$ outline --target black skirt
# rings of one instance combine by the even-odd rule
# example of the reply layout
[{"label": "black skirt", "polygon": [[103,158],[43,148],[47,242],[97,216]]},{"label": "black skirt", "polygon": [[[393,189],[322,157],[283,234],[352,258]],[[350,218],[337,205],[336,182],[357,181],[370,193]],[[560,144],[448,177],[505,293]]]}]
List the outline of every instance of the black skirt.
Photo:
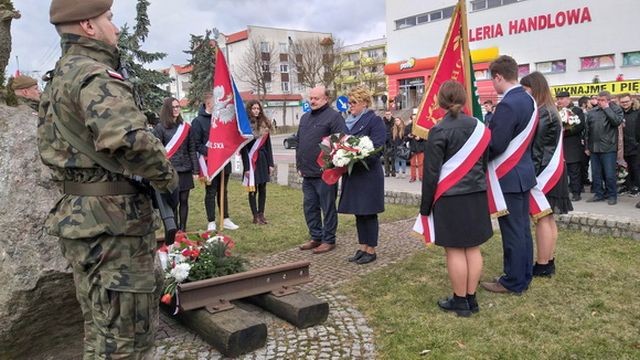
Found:
[{"label": "black skirt", "polygon": [[189,172],[178,172],[179,180],[179,185],[178,187],[180,191],[186,191],[194,188],[193,176],[192,172],[188,171]]},{"label": "black skirt", "polygon": [[554,214],[566,214],[570,211],[573,211],[573,207],[569,197],[568,181],[566,166],[565,167],[563,173],[558,182],[546,195],[547,200],[549,203]]},{"label": "black skirt", "polygon": [[464,248],[478,246],[484,243],[493,235],[493,231],[489,211],[487,193],[484,191],[475,193],[451,196],[442,196],[434,205],[433,210],[434,222],[435,244],[443,247]]}]

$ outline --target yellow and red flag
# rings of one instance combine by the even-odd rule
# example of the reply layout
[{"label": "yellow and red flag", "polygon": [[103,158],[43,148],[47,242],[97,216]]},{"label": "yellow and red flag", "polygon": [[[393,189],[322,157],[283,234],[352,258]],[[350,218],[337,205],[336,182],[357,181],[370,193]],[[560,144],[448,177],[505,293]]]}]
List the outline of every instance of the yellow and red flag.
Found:
[{"label": "yellow and red flag", "polygon": [[446,112],[438,106],[437,95],[441,85],[448,80],[454,80],[460,82],[465,88],[467,92],[467,100],[464,112],[483,121],[482,110],[478,100],[474,74],[469,48],[465,0],[459,0],[453,12],[448,30],[435,69],[427,83],[425,94],[420,104],[416,118],[413,124],[412,131],[415,135],[425,138],[430,128],[443,118]]}]

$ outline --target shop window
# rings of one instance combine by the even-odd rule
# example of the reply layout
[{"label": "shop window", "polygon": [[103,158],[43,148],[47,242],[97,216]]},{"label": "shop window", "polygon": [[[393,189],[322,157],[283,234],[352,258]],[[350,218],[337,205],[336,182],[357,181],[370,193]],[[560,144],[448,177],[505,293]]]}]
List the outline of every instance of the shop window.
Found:
[{"label": "shop window", "polygon": [[566,60],[557,60],[553,61],[542,62],[536,63],[536,70],[544,74],[562,73],[566,72]]},{"label": "shop window", "polygon": [[640,64],[640,51],[634,51],[636,52],[631,52],[623,53],[623,66],[639,66]]},{"label": "shop window", "polygon": [[530,65],[528,64],[522,64],[518,65],[518,77],[521,78],[529,74],[530,72]]},{"label": "shop window", "polygon": [[615,58],[613,54],[609,54],[607,55],[603,55],[584,57],[580,57],[581,70],[593,70],[598,69],[611,68],[615,67]]}]

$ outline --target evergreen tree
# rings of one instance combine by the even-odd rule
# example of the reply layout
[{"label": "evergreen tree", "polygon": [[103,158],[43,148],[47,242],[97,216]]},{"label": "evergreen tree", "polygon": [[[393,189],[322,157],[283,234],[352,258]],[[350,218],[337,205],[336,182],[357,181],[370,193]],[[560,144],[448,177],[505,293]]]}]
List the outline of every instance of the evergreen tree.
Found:
[{"label": "evergreen tree", "polygon": [[148,110],[159,111],[165,97],[170,96],[169,92],[161,88],[160,85],[166,84],[171,81],[168,75],[158,71],[144,68],[142,64],[147,64],[165,58],[167,54],[160,52],[148,52],[141,49],[141,45],[147,38],[149,31],[150,21],[147,14],[149,4],[149,0],[138,0],[136,8],[136,23],[132,33],[127,24],[121,28],[118,44],[120,50],[121,60],[121,66],[124,74],[132,84],[137,97],[136,101],[141,109]]},{"label": "evergreen tree", "polygon": [[205,35],[195,35],[191,34],[190,49],[183,52],[190,55],[189,65],[192,66],[191,77],[191,84],[188,95],[189,103],[189,107],[196,110],[202,102],[202,96],[206,93],[212,91],[213,85],[213,76],[215,68],[215,46],[212,42],[211,37],[212,33],[216,39],[219,31],[215,28],[212,30],[206,30]]}]

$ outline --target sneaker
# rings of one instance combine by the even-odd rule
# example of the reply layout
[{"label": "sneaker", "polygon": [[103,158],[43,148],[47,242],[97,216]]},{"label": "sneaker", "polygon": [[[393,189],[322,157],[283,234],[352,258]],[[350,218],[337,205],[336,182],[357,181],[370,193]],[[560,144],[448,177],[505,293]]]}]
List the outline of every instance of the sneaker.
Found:
[{"label": "sneaker", "polygon": [[223,227],[226,229],[231,230],[235,230],[239,228],[239,226],[232,222],[230,218],[225,218],[223,222]]},{"label": "sneaker", "polygon": [[209,222],[207,227],[207,231],[211,231],[210,232],[216,231],[216,222],[214,221],[210,221],[212,222]]}]

